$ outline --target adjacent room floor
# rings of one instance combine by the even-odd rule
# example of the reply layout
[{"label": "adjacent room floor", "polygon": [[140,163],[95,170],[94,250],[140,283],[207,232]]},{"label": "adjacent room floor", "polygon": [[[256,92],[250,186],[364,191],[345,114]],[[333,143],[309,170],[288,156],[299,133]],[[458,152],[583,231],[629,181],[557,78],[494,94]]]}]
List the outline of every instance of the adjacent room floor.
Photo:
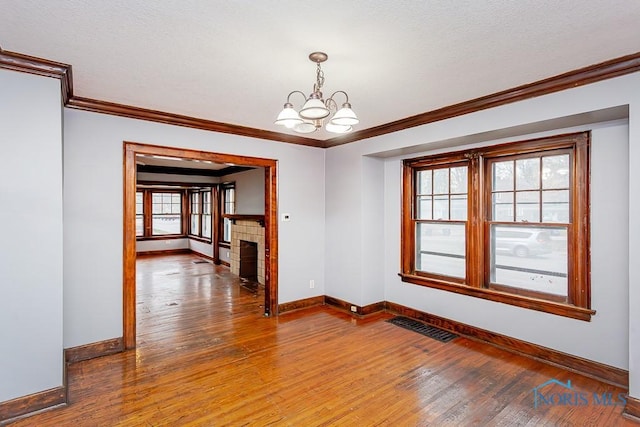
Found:
[{"label": "adjacent room floor", "polygon": [[[68,367],[69,404],[19,421],[14,426],[183,426],[187,425],[352,426],[387,425],[393,426],[584,425],[604,426],[637,425],[621,417],[623,407],[614,403],[624,390],[462,337],[444,343],[386,322],[393,315],[382,313],[359,319],[330,307],[316,307],[271,318],[263,317],[263,289],[245,285],[224,266],[216,266],[192,254],[140,257],[137,263],[137,349],[74,364]],[[601,397],[611,392],[611,405],[594,399],[594,393]],[[537,398],[534,389],[552,379],[557,380],[540,390]],[[557,384],[571,382],[571,391]]]}]

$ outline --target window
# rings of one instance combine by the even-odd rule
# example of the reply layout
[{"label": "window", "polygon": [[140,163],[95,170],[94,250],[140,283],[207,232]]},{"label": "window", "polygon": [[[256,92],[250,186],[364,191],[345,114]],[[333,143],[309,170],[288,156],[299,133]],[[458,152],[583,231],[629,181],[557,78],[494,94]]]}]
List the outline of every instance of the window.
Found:
[{"label": "window", "polygon": [[589,266],[589,133],[579,133],[407,160],[403,170],[402,277],[404,281],[589,321],[594,312],[590,308]]},{"label": "window", "polygon": [[136,194],[136,236],[144,236],[144,213],[143,192],[138,191]]},{"label": "window", "polygon": [[189,235],[200,237],[207,239],[211,239],[211,222],[212,218],[211,213],[211,190],[202,191],[202,190],[189,192],[190,208]]},{"label": "window", "polygon": [[182,215],[183,195],[182,191],[141,189],[136,192],[136,236],[142,238],[149,238],[159,236],[169,236],[184,235]]},{"label": "window", "polygon": [[235,184],[226,184],[221,187],[221,195],[220,199],[222,215],[223,221],[222,219],[221,225],[220,236],[222,241],[228,243],[231,241],[231,219],[224,216],[235,214]]}]

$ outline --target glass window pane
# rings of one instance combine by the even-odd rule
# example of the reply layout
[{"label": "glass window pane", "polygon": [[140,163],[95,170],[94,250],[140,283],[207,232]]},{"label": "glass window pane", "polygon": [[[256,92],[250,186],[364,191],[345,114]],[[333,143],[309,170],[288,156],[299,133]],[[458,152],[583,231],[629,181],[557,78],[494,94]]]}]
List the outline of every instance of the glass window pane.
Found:
[{"label": "glass window pane", "polygon": [[516,222],[540,222],[540,191],[525,191],[516,193]]},{"label": "glass window pane", "polygon": [[231,240],[231,220],[227,218],[223,218],[223,241],[230,242]]},{"label": "glass window pane", "polygon": [[417,190],[418,194],[428,195],[432,193],[432,170],[423,170],[417,172]]},{"label": "glass window pane", "polygon": [[416,233],[416,269],[420,271],[436,274],[460,278],[464,278],[466,274],[465,251],[465,226],[461,224],[433,223],[418,223]]},{"label": "glass window pane", "polygon": [[451,195],[451,205],[450,220],[467,220],[467,194],[463,195]]},{"label": "glass window pane", "polygon": [[567,246],[567,228],[535,227],[520,227],[492,225],[490,233],[491,250],[490,271],[490,279],[491,283],[522,289],[547,293],[566,297],[568,288],[567,273],[568,269]]},{"label": "glass window pane", "polygon": [[202,236],[204,237],[211,238],[211,216],[209,215],[203,215],[202,220]]},{"label": "glass window pane", "polygon": [[454,167],[450,168],[450,193],[467,193],[468,170],[467,166],[463,166],[459,167]]},{"label": "glass window pane", "polygon": [[136,215],[136,236],[143,236],[143,216],[141,215]]},{"label": "glass window pane", "polygon": [[547,191],[543,191],[542,196],[542,213],[543,217],[542,221],[545,222],[570,223],[569,210],[569,190],[549,190]]},{"label": "glass window pane", "polygon": [[445,169],[437,169],[433,171],[434,175],[433,180],[433,194],[449,194],[449,169],[447,168]]},{"label": "glass window pane", "polygon": [[434,198],[434,206],[433,213],[434,219],[444,220],[449,218],[449,195],[435,195]]},{"label": "glass window pane", "polygon": [[496,193],[492,194],[492,220],[494,221],[509,222],[514,221],[514,208],[513,201],[514,201],[512,192],[505,192],[503,193]]},{"label": "glass window pane", "polygon": [[162,194],[160,193],[152,193],[152,201],[154,204],[157,203],[162,203]]},{"label": "glass window pane", "polygon": [[528,158],[526,159],[522,159],[516,160],[516,190],[525,190],[540,189],[540,158]]},{"label": "glass window pane", "polygon": [[190,230],[191,234],[198,235],[199,233],[199,219],[200,219],[199,215],[191,215],[190,228]]},{"label": "glass window pane", "polygon": [[569,169],[569,154],[564,154],[564,155],[544,157],[542,159],[542,188],[545,189],[569,188],[569,176],[570,178]]},{"label": "glass window pane", "polygon": [[417,219],[433,219],[432,214],[432,196],[419,196],[417,203]]},{"label": "glass window pane", "polygon": [[152,215],[152,235],[158,235],[181,234],[181,219],[180,215]]},{"label": "glass window pane", "polygon": [[505,161],[503,162],[494,162],[492,165],[492,191],[512,191],[514,188],[514,161]]},{"label": "glass window pane", "polygon": [[162,213],[162,203],[153,203],[152,206],[152,213],[157,214],[155,213],[159,214]]}]

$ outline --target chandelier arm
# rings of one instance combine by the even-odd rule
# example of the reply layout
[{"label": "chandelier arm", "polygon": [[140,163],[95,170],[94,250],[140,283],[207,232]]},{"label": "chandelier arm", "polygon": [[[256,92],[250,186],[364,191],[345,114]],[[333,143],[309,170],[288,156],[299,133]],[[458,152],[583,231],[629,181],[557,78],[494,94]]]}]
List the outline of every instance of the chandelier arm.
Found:
[{"label": "chandelier arm", "polygon": [[335,101],[333,99],[336,94],[340,93],[344,94],[344,95],[346,99],[345,103],[349,103],[349,99],[348,95],[345,91],[339,90],[340,91],[335,91],[328,99],[327,101],[331,100],[335,105]]},{"label": "chandelier arm", "polygon": [[304,100],[306,101],[306,95],[301,91],[295,90],[291,92],[290,92],[287,97],[287,103],[290,104],[290,98],[293,94],[298,93],[302,95]]},{"label": "chandelier arm", "polygon": [[334,99],[331,97],[325,101],[325,106],[330,110],[338,111],[338,106]]}]

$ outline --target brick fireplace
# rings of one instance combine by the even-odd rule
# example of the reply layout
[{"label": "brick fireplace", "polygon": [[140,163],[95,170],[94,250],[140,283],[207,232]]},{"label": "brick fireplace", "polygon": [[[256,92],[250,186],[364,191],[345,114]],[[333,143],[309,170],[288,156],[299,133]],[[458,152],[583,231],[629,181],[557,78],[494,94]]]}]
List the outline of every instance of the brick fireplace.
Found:
[{"label": "brick fireplace", "polygon": [[265,284],[265,232],[263,220],[249,219],[234,219],[231,228],[231,243],[230,266],[231,274],[240,275],[240,261],[241,263],[240,249],[241,241],[257,243],[257,279],[260,284]]}]

